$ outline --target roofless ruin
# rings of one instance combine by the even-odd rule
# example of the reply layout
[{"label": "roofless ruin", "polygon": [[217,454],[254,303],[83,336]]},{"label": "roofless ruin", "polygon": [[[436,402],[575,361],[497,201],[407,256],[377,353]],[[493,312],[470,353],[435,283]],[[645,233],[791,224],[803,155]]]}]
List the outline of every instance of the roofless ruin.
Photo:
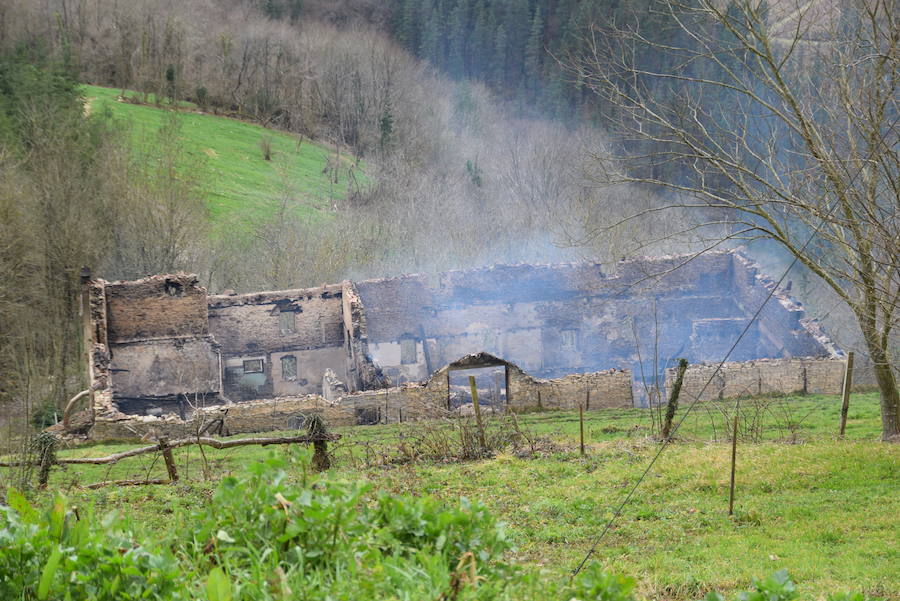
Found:
[{"label": "roofless ruin", "polygon": [[[149,434],[178,435],[212,427],[232,433],[298,427],[304,416],[317,411],[333,423],[377,423],[443,415],[467,401],[467,374],[476,374],[481,397],[494,410],[573,407],[587,401],[589,408],[645,406],[647,384],[664,381],[677,356],[691,361],[682,394],[696,397],[714,368],[701,364],[720,361],[774,286],[747,258],[736,252],[714,252],[693,258],[681,256],[625,261],[614,264],[500,265],[479,269],[332,284],[314,288],[240,294],[208,295],[194,275],[157,275],[134,281],[109,282],[85,278],[83,294],[85,338],[89,341],[90,407],[69,427],[96,438],[124,438]],[[703,396],[709,399],[777,392],[838,392],[842,381],[842,352],[805,316],[801,305],[777,290]]]}]

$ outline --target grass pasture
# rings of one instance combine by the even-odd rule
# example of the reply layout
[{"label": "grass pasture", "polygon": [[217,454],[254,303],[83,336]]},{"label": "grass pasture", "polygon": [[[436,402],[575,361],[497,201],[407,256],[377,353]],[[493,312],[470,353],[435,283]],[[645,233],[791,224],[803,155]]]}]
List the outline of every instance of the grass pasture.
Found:
[{"label": "grass pasture", "polygon": [[[880,599],[900,600],[900,447],[879,442],[880,422],[877,394],[853,395],[846,439],[836,437],[840,398],[824,396],[743,401],[742,419],[758,418],[759,428],[744,431],[738,446],[736,512],[727,516],[730,445],[719,424],[733,403],[698,406],[677,434],[677,441],[665,451],[594,555],[605,568],[637,578],[639,597],[654,599],[699,599],[713,589],[727,594],[746,589],[754,576],[763,577],[785,567],[798,584],[803,598],[825,598],[831,593],[852,589]],[[332,446],[337,478],[369,481],[376,490],[399,494],[430,495],[451,504],[462,496],[482,501],[507,524],[515,544],[513,560],[562,580],[574,568],[658,450],[646,410],[600,410],[586,412],[587,457],[578,455],[578,412],[547,412],[519,416],[517,420],[531,442],[488,459],[467,462],[399,460],[398,445],[412,445],[422,426],[414,423],[339,429],[343,440]],[[193,446],[174,451],[182,481],[176,485],[86,489],[82,485],[109,479],[166,477],[162,460],[149,455],[110,466],[72,466],[54,471],[50,488],[64,492],[75,505],[93,504],[99,513],[115,509],[131,514],[150,534],[179,529],[181,512],[205,505],[221,476],[242,471],[250,462],[287,451],[256,447],[205,451],[205,460]],[[131,448],[134,444],[105,444],[60,451],[65,456],[96,456]]]},{"label": "grass pasture", "polygon": [[[330,209],[332,200],[345,198],[349,189],[364,182],[363,170],[344,154],[336,162],[334,150],[325,145],[240,120],[203,113],[190,103],[182,103],[177,114],[180,124],[180,141],[183,146],[183,168],[192,169],[198,178],[213,224],[232,228],[253,220],[263,219],[272,215],[285,195],[289,197],[298,216],[311,219],[320,219],[323,210]],[[153,145],[166,117],[174,113],[169,105],[138,104],[121,100],[122,90],[86,85],[81,89],[90,114],[109,115],[129,125],[136,157],[140,158],[141,150]],[[260,145],[264,137],[271,144],[271,160],[265,160]],[[333,182],[328,169],[337,165],[337,183]],[[125,92],[129,98],[137,98],[134,92]],[[348,178],[351,171],[355,179]]]}]

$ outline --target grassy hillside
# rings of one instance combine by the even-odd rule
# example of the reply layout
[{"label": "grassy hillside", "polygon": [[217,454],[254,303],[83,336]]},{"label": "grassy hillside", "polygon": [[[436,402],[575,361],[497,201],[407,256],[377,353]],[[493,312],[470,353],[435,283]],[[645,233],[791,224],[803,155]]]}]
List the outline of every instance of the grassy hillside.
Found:
[{"label": "grassy hillside", "polygon": [[[638,578],[640,596],[655,599],[701,599],[708,590],[734,591],[748,586],[751,579],[786,567],[799,583],[803,598],[823,598],[830,592],[852,589],[883,599],[900,599],[900,584],[895,575],[900,556],[896,541],[897,517],[900,513],[900,448],[878,442],[880,424],[877,394],[853,395],[846,440],[836,438],[840,398],[826,396],[746,401],[742,416],[755,425],[744,434],[761,442],[742,441],[738,449],[736,516],[727,516],[730,447],[719,425],[724,404],[699,405],[597,551],[596,558],[608,569]],[[449,505],[461,496],[485,502],[508,525],[517,548],[513,557],[527,567],[549,570],[554,578],[564,578],[580,559],[659,447],[649,435],[649,413],[641,410],[600,410],[586,413],[587,457],[579,457],[577,412],[549,412],[518,417],[534,445],[478,462],[401,460],[423,430],[421,423],[343,428],[341,442],[333,446],[336,476],[350,480],[367,480],[382,492],[434,495]],[[176,486],[106,488],[91,492],[81,486],[101,480],[166,476],[162,461],[148,456],[109,466],[79,466],[55,471],[50,487],[72,496],[75,503],[95,503],[98,510],[125,510],[152,531],[178,528],[171,515],[206,503],[221,476],[242,472],[251,461],[264,458],[274,451],[256,446],[218,452],[207,449],[205,459],[192,447],[174,452],[183,481]],[[63,451],[65,455],[95,456],[131,448],[134,444],[96,446]]]},{"label": "grassy hillside", "polygon": [[[290,194],[293,206],[299,215],[315,219],[331,206],[332,200],[344,198],[354,182],[348,178],[348,172],[353,171],[358,182],[362,180],[362,174],[349,157],[342,155],[338,164],[333,149],[298,137],[234,119],[205,114],[189,103],[182,103],[177,113],[180,124],[180,137],[183,144],[184,168],[195,170],[201,190],[208,203],[209,214],[214,224],[233,224],[263,218],[272,214],[285,194]],[[83,92],[91,114],[109,114],[130,126],[136,152],[155,143],[156,136],[166,117],[173,113],[172,108],[121,101],[121,90],[84,85]],[[264,160],[261,148],[263,137],[270,141],[272,151],[271,160]],[[337,164],[337,183],[333,182],[330,171]],[[137,98],[136,93],[128,92],[129,98]]]}]

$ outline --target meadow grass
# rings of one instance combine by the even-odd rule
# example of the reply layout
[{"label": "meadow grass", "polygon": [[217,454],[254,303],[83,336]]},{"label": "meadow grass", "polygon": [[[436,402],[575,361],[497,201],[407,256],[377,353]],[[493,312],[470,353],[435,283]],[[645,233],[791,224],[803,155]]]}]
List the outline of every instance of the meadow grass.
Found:
[{"label": "meadow grass", "polygon": [[[297,216],[312,220],[322,219],[334,200],[345,198],[349,189],[364,182],[363,165],[355,165],[351,157],[340,155],[337,184],[325,170],[335,160],[334,148],[293,135],[235,119],[199,112],[194,104],[182,103],[179,111],[166,104],[137,104],[121,100],[122,90],[86,85],[81,88],[88,109],[92,115],[107,115],[128,124],[136,158],[140,160],[146,150],[157,145],[157,134],[167,118],[175,114],[180,124],[180,141],[183,148],[182,167],[194,175],[205,198],[212,223],[231,229],[270,217],[277,209],[282,198],[291,198],[291,208]],[[271,160],[265,160],[259,144],[267,136],[272,150]],[[125,92],[131,98],[137,97],[134,92]],[[357,180],[348,179],[351,170]]]},{"label": "meadow grass", "polygon": [[[829,592],[854,589],[882,599],[900,599],[900,447],[879,442],[880,424],[877,394],[853,394],[846,439],[837,437],[840,397],[820,396],[761,400],[770,410],[758,443],[748,434],[738,445],[736,515],[727,515],[730,447],[713,418],[734,402],[697,406],[595,552],[595,558],[610,570],[637,578],[640,597],[659,599],[699,599],[711,590],[730,592],[748,587],[752,578],[788,568],[806,598],[825,598]],[[416,423],[339,428],[343,440],[334,446],[336,476],[350,480],[368,480],[380,491],[431,495],[450,503],[462,496],[482,501],[507,523],[516,547],[512,559],[562,579],[577,565],[659,448],[646,410],[599,410],[586,412],[587,457],[578,455],[578,412],[546,412],[518,416],[521,428],[535,439],[535,452],[501,454],[486,460],[466,462],[394,462],[397,444],[422,426]],[[99,512],[117,509],[133,515],[151,533],[178,529],[172,518],[182,510],[205,504],[219,479],[274,451],[255,446],[222,451],[206,450],[206,460],[192,447],[174,451],[183,481],[173,486],[150,486],[85,490],[81,485],[106,479],[166,477],[161,459],[145,456],[110,466],[72,466],[54,471],[50,488],[64,492],[76,503],[93,503]],[[130,448],[135,444],[105,444],[60,451],[63,456],[95,456]],[[754,401],[742,401],[748,415]]]}]

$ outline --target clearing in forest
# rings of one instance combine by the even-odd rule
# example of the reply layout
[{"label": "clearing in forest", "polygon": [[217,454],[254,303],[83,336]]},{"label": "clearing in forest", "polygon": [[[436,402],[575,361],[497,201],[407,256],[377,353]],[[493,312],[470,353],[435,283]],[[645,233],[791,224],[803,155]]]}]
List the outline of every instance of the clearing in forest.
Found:
[{"label": "clearing in forest", "polygon": [[[157,143],[157,134],[168,116],[176,114],[179,122],[180,164],[196,180],[215,226],[238,227],[273,216],[286,196],[297,217],[319,220],[336,200],[343,199],[365,181],[362,164],[358,165],[348,155],[340,155],[336,162],[334,149],[320,143],[244,121],[200,112],[197,105],[182,102],[177,113],[168,105],[142,104],[122,100],[122,90],[86,85],[82,90],[86,103],[86,111],[93,115],[108,114],[129,126],[136,156]],[[270,160],[264,159],[263,144],[270,146]],[[130,91],[125,94],[130,99],[136,99],[138,94]]]}]

